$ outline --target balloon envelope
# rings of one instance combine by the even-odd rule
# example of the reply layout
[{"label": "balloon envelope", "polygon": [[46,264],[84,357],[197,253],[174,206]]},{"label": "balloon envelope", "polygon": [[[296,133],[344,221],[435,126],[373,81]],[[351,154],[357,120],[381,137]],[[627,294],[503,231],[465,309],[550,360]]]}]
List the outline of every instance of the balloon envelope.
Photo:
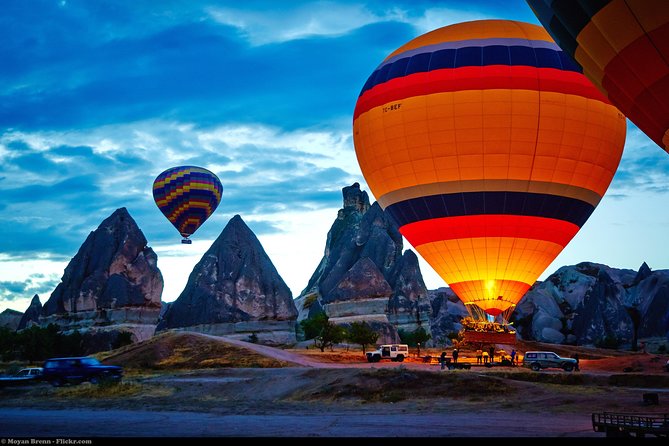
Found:
[{"label": "balloon envelope", "polygon": [[208,170],[200,167],[190,166],[181,166],[168,169],[160,174],[153,183],[153,196],[158,207],[179,232],[182,236],[186,238],[193,234],[212,214],[220,203],[223,187],[217,176]]},{"label": "balloon envelope", "polygon": [[607,189],[619,164],[625,139],[625,118],[583,75],[580,70],[540,26],[503,20],[486,20],[451,25],[417,37],[388,56],[371,75],[357,100],[353,123],[354,141],[357,158],[369,187],[386,213],[395,221],[402,233],[476,316],[475,305],[494,316],[513,308],[588,219]]},{"label": "balloon envelope", "polygon": [[603,94],[649,137],[664,150],[669,152],[669,3],[665,0],[607,0],[587,1],[565,0],[527,0],[534,13],[561,48],[583,67],[583,72]]}]

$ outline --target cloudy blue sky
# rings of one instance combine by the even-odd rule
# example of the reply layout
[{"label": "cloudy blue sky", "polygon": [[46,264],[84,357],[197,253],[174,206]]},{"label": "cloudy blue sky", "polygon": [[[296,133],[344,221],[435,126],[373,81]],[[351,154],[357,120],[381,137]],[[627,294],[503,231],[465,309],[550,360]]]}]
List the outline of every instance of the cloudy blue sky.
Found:
[{"label": "cloudy blue sky", "polygon": [[[157,253],[165,279],[164,301],[174,300],[184,288],[189,272],[232,216],[239,213],[258,237],[295,296],[299,295],[323,254],[326,235],[342,203],[341,188],[357,181],[367,190],[355,157],[351,133],[352,111],[363,83],[385,56],[410,39],[441,26],[474,19],[503,18],[540,24],[524,1],[284,1],[165,1],[3,0],[0,17],[0,223],[4,233],[0,242],[0,307],[24,311],[35,292],[45,301],[59,282],[64,269],[88,234],[118,207],[127,207]],[[625,154],[609,192],[582,230],[541,278],[563,265],[588,260],[636,270],[644,260],[653,269],[669,268],[668,208],[669,157],[629,123]],[[220,209],[195,233],[193,246],[181,245],[179,236],[153,203],[151,188],[154,178],[165,169],[182,164],[200,165],[217,173],[225,187]],[[426,263],[420,264],[429,289],[445,285]]]}]

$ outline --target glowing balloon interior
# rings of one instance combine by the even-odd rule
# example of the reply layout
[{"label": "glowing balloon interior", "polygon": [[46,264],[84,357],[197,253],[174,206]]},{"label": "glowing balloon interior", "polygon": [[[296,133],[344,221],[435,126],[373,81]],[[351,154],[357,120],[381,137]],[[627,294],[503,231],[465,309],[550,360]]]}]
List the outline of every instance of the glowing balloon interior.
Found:
[{"label": "glowing balloon interior", "polygon": [[168,169],[160,174],[153,183],[153,196],[158,207],[184,238],[181,243],[191,243],[189,236],[196,232],[201,225],[211,216],[220,203],[223,187],[217,176],[211,172],[203,168],[191,166],[181,166]]},{"label": "glowing balloon interior", "polygon": [[534,13],[561,48],[583,67],[583,72],[601,92],[650,138],[669,153],[669,3],[665,0],[600,0],[587,2],[568,0],[527,0]]},{"label": "glowing balloon interior", "polygon": [[466,304],[474,317],[484,317],[479,308],[490,315],[507,317],[523,295],[580,229],[604,195],[619,164],[625,139],[625,117],[581,74],[580,69],[552,40],[541,26],[502,20],[485,20],[451,25],[417,37],[388,56],[370,76],[357,100],[353,122],[355,150],[363,175],[382,208],[396,222],[402,234]]}]

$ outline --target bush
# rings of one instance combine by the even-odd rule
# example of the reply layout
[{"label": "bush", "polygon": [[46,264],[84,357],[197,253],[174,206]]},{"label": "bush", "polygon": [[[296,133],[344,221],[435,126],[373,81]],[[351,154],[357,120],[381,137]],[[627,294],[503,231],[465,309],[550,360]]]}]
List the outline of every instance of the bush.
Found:
[{"label": "bush", "polygon": [[256,344],[257,342],[258,344],[259,339],[256,333],[254,331],[248,338],[248,342]]},{"label": "bush", "polygon": [[133,343],[132,338],[132,333],[130,332],[125,332],[126,331],[119,333],[119,334],[114,342],[112,346],[113,350]]},{"label": "bush", "polygon": [[599,348],[612,349],[618,349],[622,342],[621,340],[614,335],[605,335],[604,337],[600,338],[595,341],[595,347]]},{"label": "bush", "polygon": [[304,310],[305,309],[310,308],[313,303],[316,302],[318,295],[316,294],[312,294],[305,297],[303,305]]},{"label": "bush", "polygon": [[36,362],[55,356],[78,356],[82,354],[82,334],[75,330],[72,334],[66,335],[59,332],[59,326],[50,323],[47,327],[32,326],[19,332],[15,332],[5,329],[0,329],[0,355],[4,361],[15,359]]},{"label": "bush", "polygon": [[415,347],[420,343],[422,345],[431,338],[431,335],[427,333],[423,327],[418,327],[415,331],[409,332],[402,330],[398,330],[399,337],[402,342],[410,346]]}]

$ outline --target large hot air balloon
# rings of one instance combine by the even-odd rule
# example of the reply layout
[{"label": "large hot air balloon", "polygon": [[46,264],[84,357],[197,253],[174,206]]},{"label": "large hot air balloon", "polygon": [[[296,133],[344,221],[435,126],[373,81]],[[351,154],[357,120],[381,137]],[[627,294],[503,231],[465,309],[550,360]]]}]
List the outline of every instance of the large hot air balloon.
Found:
[{"label": "large hot air balloon", "polygon": [[181,243],[192,243],[189,238],[212,214],[220,203],[223,188],[221,182],[215,174],[204,168],[191,166],[181,166],[168,169],[160,174],[153,183],[153,194],[155,202],[161,211],[175,227],[184,238]]},{"label": "large hot air balloon", "polygon": [[506,320],[519,300],[585,223],[605,193],[619,164],[625,139],[626,119],[589,81],[540,26],[505,20],[483,20],[447,26],[417,37],[389,55],[370,76],[357,99],[353,120],[354,142],[359,165],[372,193],[405,237],[463,301],[477,320],[500,315]]},{"label": "large hot air balloon", "polygon": [[535,14],[559,46],[583,67],[583,72],[608,99],[622,111],[634,124],[663,149],[669,153],[669,1],[659,0],[526,0]]}]

